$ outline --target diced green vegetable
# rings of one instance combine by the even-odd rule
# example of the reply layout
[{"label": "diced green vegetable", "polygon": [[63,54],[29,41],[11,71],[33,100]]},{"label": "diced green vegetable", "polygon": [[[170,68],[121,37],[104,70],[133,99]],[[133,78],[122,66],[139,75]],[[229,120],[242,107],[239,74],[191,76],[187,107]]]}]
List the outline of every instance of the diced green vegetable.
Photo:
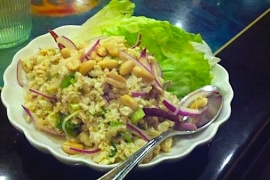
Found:
[{"label": "diced green vegetable", "polygon": [[102,111],[96,112],[95,115],[98,116],[102,116],[106,113],[105,112],[103,109]]},{"label": "diced green vegetable", "polygon": [[62,81],[60,84],[60,88],[62,89],[68,87],[70,85],[75,83],[76,82],[75,77],[75,72],[72,72],[66,76]]},{"label": "diced green vegetable", "polygon": [[111,143],[111,147],[112,147],[110,152],[109,157],[114,157],[115,156],[117,152],[117,148],[115,144],[112,142]]},{"label": "diced green vegetable", "polygon": [[68,135],[76,137],[74,136],[76,136],[80,133],[80,129],[81,125],[80,123],[76,124],[71,122],[72,121],[67,121],[65,124],[65,130]]},{"label": "diced green vegetable", "polygon": [[124,125],[124,123],[117,121],[111,121],[110,123],[110,127],[116,127],[122,125]]},{"label": "diced green vegetable", "polygon": [[133,124],[135,124],[141,120],[145,115],[145,114],[142,108],[139,109],[135,111],[135,112],[131,114],[130,119]]},{"label": "diced green vegetable", "polygon": [[79,104],[70,104],[71,107],[73,111],[76,111],[80,109],[80,108]]},{"label": "diced green vegetable", "polygon": [[74,78],[74,77],[70,79],[70,83],[72,84],[76,83],[76,80]]},{"label": "diced green vegetable", "polygon": [[64,114],[60,114],[56,123],[56,127],[61,130],[62,130],[62,128],[63,122],[66,116]]},{"label": "diced green vegetable", "polygon": [[132,143],[133,141],[131,135],[127,132],[120,132],[122,136],[128,143]]}]

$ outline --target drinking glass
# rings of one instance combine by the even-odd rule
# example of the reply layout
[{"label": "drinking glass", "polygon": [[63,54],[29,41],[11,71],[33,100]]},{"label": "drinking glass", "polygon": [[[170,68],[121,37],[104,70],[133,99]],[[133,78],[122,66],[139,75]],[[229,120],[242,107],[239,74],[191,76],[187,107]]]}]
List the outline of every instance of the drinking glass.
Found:
[{"label": "drinking glass", "polygon": [[11,47],[18,45],[22,43],[28,39],[30,35],[32,27],[31,5],[31,0],[0,0],[0,49]]}]

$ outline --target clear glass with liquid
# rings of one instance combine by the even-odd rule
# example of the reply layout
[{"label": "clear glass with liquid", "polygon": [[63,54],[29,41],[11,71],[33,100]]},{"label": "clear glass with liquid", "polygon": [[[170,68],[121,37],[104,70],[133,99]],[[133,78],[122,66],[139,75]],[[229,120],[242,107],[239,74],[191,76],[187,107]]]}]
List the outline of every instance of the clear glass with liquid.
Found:
[{"label": "clear glass with liquid", "polygon": [[18,45],[22,43],[28,39],[30,35],[32,27],[31,5],[31,0],[0,0],[0,49],[12,47]]}]

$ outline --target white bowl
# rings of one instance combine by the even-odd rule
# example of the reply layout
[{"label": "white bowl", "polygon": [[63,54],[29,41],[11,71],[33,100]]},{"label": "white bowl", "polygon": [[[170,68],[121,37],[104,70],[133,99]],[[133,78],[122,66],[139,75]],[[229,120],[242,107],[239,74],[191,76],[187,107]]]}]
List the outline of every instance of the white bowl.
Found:
[{"label": "white bowl", "polygon": [[[3,104],[7,107],[7,115],[11,124],[17,129],[23,133],[29,142],[29,143],[42,152],[51,154],[60,161],[69,165],[84,165],[100,171],[108,170],[116,166],[115,164],[109,165],[102,165],[94,163],[87,155],[81,155],[71,156],[62,151],[61,145],[64,140],[56,138],[36,129],[29,123],[27,123],[23,116],[24,112],[22,106],[23,102],[24,102],[22,93],[23,89],[18,84],[16,75],[17,63],[19,59],[35,53],[39,48],[56,47],[53,39],[48,33],[38,37],[33,40],[25,47],[16,53],[11,63],[4,73],[4,86],[2,90],[1,96]],[[231,112],[231,108],[230,104],[233,97],[233,91],[229,83],[229,77],[227,71],[221,66],[217,64],[214,66],[213,71],[214,78],[212,84],[216,85],[221,88],[224,95],[224,105],[220,115],[215,122],[202,132],[192,135],[182,136],[175,137],[174,144],[171,153],[161,153],[150,162],[146,164],[139,164],[139,169],[145,169],[150,168],[164,161],[176,161],[188,155],[195,147],[211,140],[215,135],[220,125],[226,121],[229,117]],[[80,27],[78,26],[69,25],[60,27],[54,30],[58,34],[67,36]]]}]

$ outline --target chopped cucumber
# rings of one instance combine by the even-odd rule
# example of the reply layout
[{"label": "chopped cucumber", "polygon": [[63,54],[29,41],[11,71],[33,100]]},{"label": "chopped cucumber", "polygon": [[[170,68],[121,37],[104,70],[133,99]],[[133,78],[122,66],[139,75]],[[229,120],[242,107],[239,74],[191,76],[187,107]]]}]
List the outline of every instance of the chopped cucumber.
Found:
[{"label": "chopped cucumber", "polygon": [[141,120],[145,115],[145,114],[142,108],[141,108],[137,110],[133,113],[132,114],[130,117],[131,122],[134,124],[135,124]]}]

